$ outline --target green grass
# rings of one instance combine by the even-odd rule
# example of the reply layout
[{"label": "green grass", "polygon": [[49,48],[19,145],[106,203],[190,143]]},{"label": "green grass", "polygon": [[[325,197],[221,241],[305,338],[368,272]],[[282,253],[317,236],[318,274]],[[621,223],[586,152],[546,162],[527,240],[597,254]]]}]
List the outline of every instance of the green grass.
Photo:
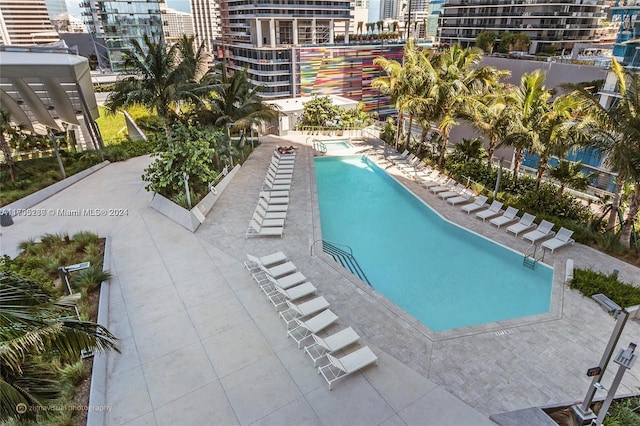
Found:
[{"label": "green grass", "polygon": [[108,145],[109,144],[126,138],[127,134],[126,129],[125,117],[122,113],[118,112],[114,114],[108,114],[104,106],[98,106],[100,117],[96,121],[100,130],[104,143]]}]

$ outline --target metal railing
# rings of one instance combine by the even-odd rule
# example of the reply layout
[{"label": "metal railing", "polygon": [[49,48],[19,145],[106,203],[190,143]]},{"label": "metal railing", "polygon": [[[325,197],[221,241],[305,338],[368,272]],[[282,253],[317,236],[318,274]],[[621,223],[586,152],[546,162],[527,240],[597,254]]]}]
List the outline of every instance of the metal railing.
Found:
[{"label": "metal railing", "polygon": [[[353,255],[353,251],[350,246],[325,240],[318,240],[311,245],[311,254],[313,254],[313,248],[317,242],[322,241],[322,247],[324,252],[332,257],[337,262],[341,264],[346,269],[366,283],[371,287],[371,284],[363,270]],[[345,247],[347,250],[343,249],[337,246]]]}]

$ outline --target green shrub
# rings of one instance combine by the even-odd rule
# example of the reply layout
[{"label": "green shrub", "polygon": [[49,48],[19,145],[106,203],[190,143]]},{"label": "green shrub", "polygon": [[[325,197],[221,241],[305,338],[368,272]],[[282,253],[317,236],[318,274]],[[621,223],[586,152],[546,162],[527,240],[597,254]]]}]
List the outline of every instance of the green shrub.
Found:
[{"label": "green shrub", "polygon": [[607,426],[640,426],[640,398],[635,397],[614,402],[609,409],[608,414],[605,418],[603,425]]},{"label": "green shrub", "polygon": [[73,385],[77,386],[79,384],[89,376],[88,372],[85,367],[83,360],[80,359],[75,362],[68,364],[60,368],[61,379],[70,381]]},{"label": "green shrub", "polygon": [[575,269],[574,276],[570,283],[570,287],[578,290],[584,295],[588,297],[601,293],[604,294],[620,306],[627,307],[640,304],[640,288],[634,286],[630,284],[622,282],[612,274],[606,274],[594,271],[590,269]]},{"label": "green shrub", "polygon": [[85,269],[74,274],[72,282],[72,287],[75,289],[83,289],[85,288],[90,290],[94,288],[103,281],[108,280],[111,276],[110,272],[103,271],[101,265],[92,264],[89,268]]}]

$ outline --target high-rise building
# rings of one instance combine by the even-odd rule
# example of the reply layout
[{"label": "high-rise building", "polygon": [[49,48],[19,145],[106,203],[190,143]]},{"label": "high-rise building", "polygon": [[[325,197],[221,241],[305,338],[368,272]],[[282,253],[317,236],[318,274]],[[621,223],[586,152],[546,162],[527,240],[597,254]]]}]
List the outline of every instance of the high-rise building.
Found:
[{"label": "high-rise building", "polygon": [[163,25],[164,37],[167,44],[172,45],[184,36],[193,37],[194,33],[192,14],[180,11],[161,5],[162,21]]},{"label": "high-rise building", "polygon": [[536,53],[553,44],[557,49],[572,48],[575,43],[596,41],[599,33],[599,21],[606,18],[604,11],[605,0],[560,0],[552,2],[545,0],[514,1],[510,0],[446,0],[440,16],[440,42],[449,44],[458,43],[465,47],[474,45],[476,36],[483,31],[494,31],[499,36],[503,33],[523,33],[529,36],[531,40],[530,53]]},{"label": "high-rise building", "polygon": [[620,26],[617,37],[613,47],[613,54],[619,62],[627,66],[636,68],[640,67],[640,2],[634,1],[622,1],[616,0],[612,8],[612,21]]},{"label": "high-rise building", "polygon": [[379,20],[387,20],[389,19],[394,20],[398,19],[399,10],[400,6],[400,2],[397,0],[380,0],[380,9]]},{"label": "high-rise building", "polygon": [[193,27],[195,34],[196,47],[204,43],[207,50],[212,53],[215,53],[214,40],[218,40],[221,38],[220,23],[220,9],[218,0],[191,0],[190,4],[193,22]]},{"label": "high-rise building", "polygon": [[329,2],[322,0],[309,0],[294,7],[282,3],[278,0],[222,0],[220,7],[222,30],[221,50],[225,61],[231,69],[241,70],[247,67],[252,83],[264,86],[262,97],[272,99],[299,96],[299,88],[296,83],[299,69],[296,46],[332,44],[336,42],[336,36],[343,38],[345,42],[349,42],[349,25],[352,18],[353,4],[350,0],[336,0]]},{"label": "high-rise building", "polygon": [[160,6],[166,0],[87,0],[82,3],[84,10],[85,21],[91,32],[105,39],[107,44],[111,69],[116,72],[123,70],[124,53],[131,50],[131,44],[133,40],[137,40],[144,47],[143,39],[146,34],[151,40],[160,41],[164,40]]},{"label": "high-rise building", "polygon": [[0,43],[8,45],[30,45],[55,42],[59,40],[56,33],[53,31],[53,27],[49,17],[45,0],[0,0]]},{"label": "high-rise building", "polygon": [[64,14],[68,12],[65,0],[45,0],[47,9],[49,16],[50,20],[59,19],[60,15]]}]

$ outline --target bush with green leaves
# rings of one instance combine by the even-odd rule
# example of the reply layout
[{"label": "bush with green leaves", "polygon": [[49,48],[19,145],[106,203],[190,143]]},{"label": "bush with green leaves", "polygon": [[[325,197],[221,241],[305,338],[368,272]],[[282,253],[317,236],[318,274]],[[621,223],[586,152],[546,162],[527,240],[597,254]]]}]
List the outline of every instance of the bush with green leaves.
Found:
[{"label": "bush with green leaves", "polygon": [[169,139],[163,136],[158,138],[158,146],[159,152],[154,154],[155,160],[150,166],[145,169],[142,178],[147,183],[145,190],[159,193],[169,198],[185,192],[184,175],[186,174],[190,188],[197,194],[207,190],[210,182],[214,181],[218,174],[215,169],[215,162],[214,157],[216,153],[214,148],[218,138],[223,136],[220,132],[214,132],[202,131],[196,128],[178,125],[173,128]]},{"label": "bush with green leaves", "polygon": [[628,307],[640,304],[640,288],[633,285],[620,281],[617,276],[611,274],[607,274],[588,269],[576,269],[574,272],[574,277],[569,284],[571,288],[579,290],[585,297],[590,297],[596,294],[604,294],[621,307]]},{"label": "bush with green leaves", "polygon": [[314,96],[313,99],[305,103],[302,119],[297,125],[298,129],[303,129],[306,127],[312,127],[342,129],[347,128],[363,128],[373,123],[373,120],[369,114],[364,111],[364,104],[360,103],[353,109],[347,109],[335,105],[329,96]]}]

